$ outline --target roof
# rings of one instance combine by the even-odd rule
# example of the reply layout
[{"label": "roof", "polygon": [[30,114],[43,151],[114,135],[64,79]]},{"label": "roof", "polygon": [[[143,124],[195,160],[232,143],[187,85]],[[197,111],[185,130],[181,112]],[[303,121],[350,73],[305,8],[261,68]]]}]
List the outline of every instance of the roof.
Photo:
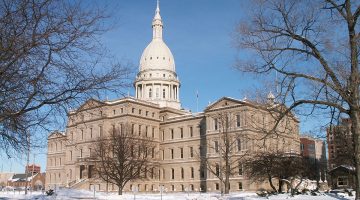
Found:
[{"label": "roof", "polygon": [[333,173],[333,172],[341,169],[345,169],[347,171],[351,172],[355,172],[355,167],[348,165],[341,165],[339,166],[338,166],[330,170],[329,173]]},{"label": "roof", "polygon": [[15,182],[24,182],[27,180],[25,179],[30,180],[38,174],[39,173],[28,173],[26,176],[26,173],[22,173],[24,174],[14,174],[10,179],[9,177],[8,181]]}]

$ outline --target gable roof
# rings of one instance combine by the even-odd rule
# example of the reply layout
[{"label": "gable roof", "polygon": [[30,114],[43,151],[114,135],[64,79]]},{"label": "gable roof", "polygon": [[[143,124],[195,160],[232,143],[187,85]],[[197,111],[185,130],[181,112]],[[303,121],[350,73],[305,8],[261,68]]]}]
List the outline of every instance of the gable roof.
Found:
[{"label": "gable roof", "polygon": [[86,101],[77,109],[74,111],[77,112],[83,110],[100,106],[105,105],[105,103],[96,99],[90,98],[92,99],[90,99]]},{"label": "gable roof", "polygon": [[334,172],[339,170],[343,170],[347,171],[351,173],[355,173],[355,167],[348,165],[340,165],[330,170],[329,173],[334,173]]},{"label": "gable roof", "polygon": [[48,138],[65,137],[65,133],[61,132],[57,130],[52,132],[48,135]]},{"label": "gable roof", "polygon": [[247,99],[241,100],[229,97],[223,97],[218,100],[212,103],[204,109],[206,110],[204,111],[209,111],[218,109],[222,108],[231,107],[235,106],[246,105],[254,107],[256,106],[260,108],[265,106],[264,104],[256,103],[258,102],[251,101]]},{"label": "gable roof", "polygon": [[35,174],[29,173],[28,172],[26,176],[26,173],[21,173],[23,174],[14,174],[11,178],[7,179],[12,182],[25,182],[27,178],[28,182],[29,181],[39,173],[33,173]]}]

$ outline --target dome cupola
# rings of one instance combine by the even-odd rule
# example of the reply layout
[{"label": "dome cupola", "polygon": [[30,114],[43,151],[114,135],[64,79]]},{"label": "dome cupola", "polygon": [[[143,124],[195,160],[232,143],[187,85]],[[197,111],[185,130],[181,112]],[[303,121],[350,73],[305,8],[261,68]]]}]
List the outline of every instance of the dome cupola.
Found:
[{"label": "dome cupola", "polygon": [[136,78],[134,85],[136,92],[136,98],[159,104],[160,107],[170,107],[180,109],[179,92],[180,84],[175,69],[175,61],[172,52],[163,40],[163,22],[160,14],[159,1],[157,1],[157,6],[155,11],[155,15],[152,21],[153,36],[151,41],[144,50],[140,59],[139,71]]}]

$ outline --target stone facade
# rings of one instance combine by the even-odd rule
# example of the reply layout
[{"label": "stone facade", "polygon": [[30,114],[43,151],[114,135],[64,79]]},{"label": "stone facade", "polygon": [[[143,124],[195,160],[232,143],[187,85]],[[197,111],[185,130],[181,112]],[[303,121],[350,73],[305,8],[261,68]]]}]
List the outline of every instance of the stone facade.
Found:
[{"label": "stone facade", "polygon": [[[140,191],[153,191],[158,190],[159,185],[163,185],[170,191],[180,191],[190,188],[194,191],[201,189],[214,191],[219,190],[219,180],[205,168],[201,167],[200,147],[205,148],[207,156],[213,157],[215,163],[219,155],[211,147],[218,138],[219,129],[215,127],[215,117],[217,113],[226,111],[232,118],[241,117],[240,125],[235,121],[229,125],[229,133],[245,139],[233,147],[234,154],[240,155],[245,152],[255,152],[263,148],[285,148],[285,151],[294,152],[299,152],[298,121],[291,119],[292,128],[275,139],[271,138],[267,139],[264,147],[262,138],[263,134],[258,133],[251,124],[251,119],[264,119],[266,124],[267,118],[264,111],[255,107],[251,102],[224,97],[206,108],[204,112],[195,114],[184,110],[178,110],[171,108],[162,108],[155,104],[136,99],[131,97],[127,97],[119,100],[102,102],[89,100],[78,110],[69,114],[69,122],[65,133],[53,132],[48,138],[48,158],[46,182],[49,187],[59,186],[68,187],[75,187],[87,189],[94,185],[101,190],[116,189],[113,185],[108,186],[103,182],[93,177],[93,168],[96,158],[92,157],[93,146],[97,139],[107,135],[114,128],[120,128],[126,124],[131,124],[134,132],[153,139],[157,144],[153,161],[159,163],[159,167],[155,169],[153,178],[131,182],[125,187],[125,191],[130,191],[131,186],[137,186]],[[253,183],[243,174],[238,174],[231,178],[231,190],[254,190],[266,187],[266,184]]]},{"label": "stone facade", "polygon": [[[219,181],[204,165],[202,156],[210,158],[210,162],[217,162],[219,155],[213,148],[217,141],[219,142],[220,125],[218,117],[219,113],[225,113],[230,119],[227,130],[236,144],[232,147],[231,152],[234,158],[242,156],[246,153],[252,153],[259,150],[282,149],[288,152],[299,152],[299,145],[298,121],[292,116],[286,116],[279,127],[278,134],[274,137],[264,134],[274,123],[267,109],[282,106],[274,103],[274,97],[269,98],[269,102],[261,104],[245,100],[240,100],[224,97],[206,107],[202,113],[192,113],[181,108],[179,96],[180,82],[175,71],[175,63],[170,50],[162,40],[162,21],[158,5],[153,22],[153,38],[141,57],[140,70],[134,82],[135,92],[135,97],[128,97],[112,101],[100,101],[91,99],[86,102],[78,109],[68,114],[68,122],[65,132],[55,132],[50,134],[48,138],[47,178],[46,182],[49,188],[57,186],[89,189],[94,187],[98,190],[117,190],[116,186],[104,182],[94,177],[93,171],[96,158],[91,154],[94,150],[93,146],[98,139],[107,135],[115,128],[121,129],[125,126],[130,126],[133,132],[152,139],[156,144],[153,161],[156,166],[153,170],[154,174],[146,179],[129,182],[125,187],[124,191],[129,191],[136,185],[140,191],[158,191],[161,184],[169,191],[182,191],[186,190],[197,191],[219,191]],[[237,174],[231,177],[231,191],[248,190],[254,190],[267,187],[267,183],[253,183],[246,177],[240,164]]]}]

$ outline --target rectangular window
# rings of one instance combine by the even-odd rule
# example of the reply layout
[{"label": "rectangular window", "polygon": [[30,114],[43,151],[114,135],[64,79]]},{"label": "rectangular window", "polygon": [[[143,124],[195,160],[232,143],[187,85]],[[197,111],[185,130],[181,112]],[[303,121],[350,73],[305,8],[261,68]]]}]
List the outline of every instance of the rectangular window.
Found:
[{"label": "rectangular window", "polygon": [[174,149],[169,150],[172,152],[170,152],[171,154],[171,159],[174,159]]},{"label": "rectangular window", "polygon": [[217,182],[215,185],[215,189],[218,190],[219,190],[219,184]]},{"label": "rectangular window", "polygon": [[180,138],[183,138],[183,128],[180,128]]},{"label": "rectangular window", "polygon": [[340,186],[348,186],[348,177],[346,176],[339,176],[337,181],[337,185]]},{"label": "rectangular window", "polygon": [[219,146],[218,141],[214,141],[214,149],[217,154],[219,151]]},{"label": "rectangular window", "polygon": [[237,127],[240,127],[241,125],[240,119],[241,120],[239,113],[237,116],[236,114],[236,119]]},{"label": "rectangular window", "polygon": [[74,160],[72,158],[72,151],[70,151],[70,161]]},{"label": "rectangular window", "polygon": [[191,178],[194,178],[194,168],[192,167],[190,168],[191,172]]},{"label": "rectangular window", "polygon": [[81,140],[85,139],[84,138],[84,132],[85,131],[81,130]]},{"label": "rectangular window", "polygon": [[304,151],[304,144],[302,142],[300,145],[301,151]]},{"label": "rectangular window", "polygon": [[135,108],[132,108],[132,113],[136,112],[135,111]]},{"label": "rectangular window", "polygon": [[238,185],[238,189],[241,190],[243,189],[242,182],[239,182]]},{"label": "rectangular window", "polygon": [[239,137],[237,140],[237,150],[240,151],[241,151],[241,140]]},{"label": "rectangular window", "polygon": [[165,139],[165,132],[166,131],[162,130],[162,141],[166,140]]},{"label": "rectangular window", "polygon": [[214,129],[217,130],[218,130],[218,120],[216,119],[214,119]]},{"label": "rectangular window", "polygon": [[152,138],[154,138],[155,134],[154,136],[155,132],[155,128],[153,126],[152,131]]},{"label": "rectangular window", "polygon": [[189,127],[190,137],[193,137],[193,127],[191,127],[193,126]]},{"label": "rectangular window", "polygon": [[121,113],[123,113],[123,108],[120,108]]},{"label": "rectangular window", "polygon": [[135,129],[134,131],[135,124],[132,124],[131,128],[131,132],[134,136],[134,133]]},{"label": "rectangular window", "polygon": [[80,158],[84,157],[83,156],[83,151],[84,150],[80,149]]},{"label": "rectangular window", "polygon": [[193,147],[190,147],[190,157],[192,158],[194,156],[193,153]]},{"label": "rectangular window", "polygon": [[102,137],[103,135],[103,127],[101,126],[99,126],[99,137]]},{"label": "rectangular window", "polygon": [[243,174],[243,166],[240,162],[238,168],[239,168],[238,175],[242,176]]},{"label": "rectangular window", "polygon": [[141,125],[138,125],[138,131],[140,137],[141,134]]},{"label": "rectangular window", "polygon": [[153,146],[152,151],[152,158],[154,158],[155,154],[155,148]]},{"label": "rectangular window", "polygon": [[148,116],[149,111],[146,111],[145,115]]},{"label": "rectangular window", "polygon": [[174,139],[174,131],[175,130],[171,129],[171,139]]},{"label": "rectangular window", "polygon": [[93,138],[93,130],[94,129],[90,128],[90,137]]},{"label": "rectangular window", "polygon": [[163,161],[165,157],[164,150],[162,150],[162,159]]},{"label": "rectangular window", "polygon": [[142,110],[140,108],[139,110],[139,115],[141,115],[142,114]]},{"label": "rectangular window", "polygon": [[145,129],[146,135],[147,138],[148,136],[148,126],[146,126],[146,131]]},{"label": "rectangular window", "polygon": [[183,148],[180,148],[180,158],[183,158]]},{"label": "rectangular window", "polygon": [[175,175],[174,170],[172,167],[171,171],[172,170],[171,178],[174,179],[174,173]]},{"label": "rectangular window", "polygon": [[116,110],[113,110],[113,115],[116,115]]}]

